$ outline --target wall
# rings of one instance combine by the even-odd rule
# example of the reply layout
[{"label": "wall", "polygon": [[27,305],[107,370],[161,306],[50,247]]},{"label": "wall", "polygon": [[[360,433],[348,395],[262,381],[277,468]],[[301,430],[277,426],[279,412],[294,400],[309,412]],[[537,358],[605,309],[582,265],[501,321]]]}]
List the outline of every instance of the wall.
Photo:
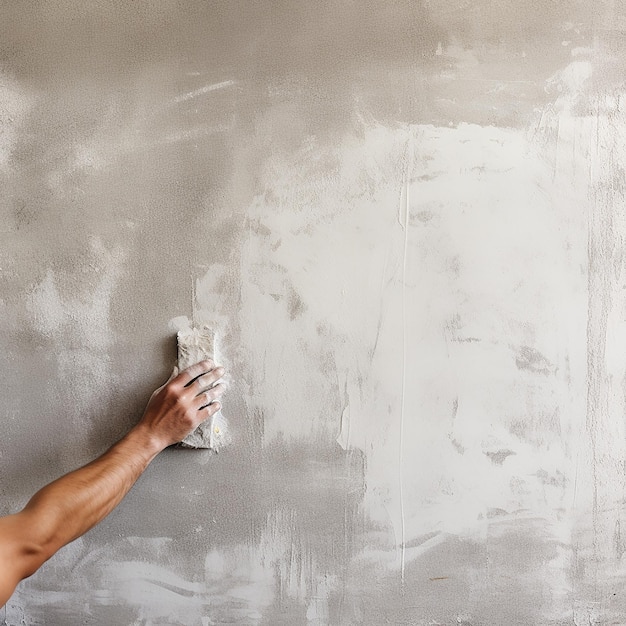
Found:
[{"label": "wall", "polygon": [[175,358],[174,328],[188,320],[216,327],[232,381],[225,404],[236,442],[221,454],[170,449],[156,460],[120,507],[98,527],[57,555],[20,587],[0,616],[8,625],[411,624],[626,624],[624,551],[626,335],[624,173],[624,8],[617,2],[378,1],[89,2],[46,0],[0,5],[0,87],[2,444],[0,448],[0,515],[15,511],[43,484],[100,454],[138,419],[151,390],[167,377]]}]

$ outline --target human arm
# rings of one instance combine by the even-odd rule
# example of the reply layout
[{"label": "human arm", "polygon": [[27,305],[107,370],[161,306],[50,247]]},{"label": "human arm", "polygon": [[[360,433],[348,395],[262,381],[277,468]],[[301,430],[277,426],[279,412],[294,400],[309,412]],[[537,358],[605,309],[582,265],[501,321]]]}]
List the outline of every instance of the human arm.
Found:
[{"label": "human arm", "polygon": [[0,518],[0,607],[4,605],[19,582],[33,573],[60,548],[85,533],[115,508],[156,455],[168,446],[180,441],[202,422],[212,416],[220,407],[216,400],[224,392],[224,385],[218,382],[225,372],[211,361],[203,361],[185,370],[154,393],[140,422],[124,437],[100,457],[87,465],[60,478],[40,490],[19,513]]}]

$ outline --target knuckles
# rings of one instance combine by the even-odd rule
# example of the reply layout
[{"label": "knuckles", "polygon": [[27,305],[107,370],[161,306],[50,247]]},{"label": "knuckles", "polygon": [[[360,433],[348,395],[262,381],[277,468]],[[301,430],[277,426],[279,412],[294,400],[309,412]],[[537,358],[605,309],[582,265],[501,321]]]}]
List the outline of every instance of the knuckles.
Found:
[{"label": "knuckles", "polygon": [[177,388],[172,385],[168,385],[164,391],[164,397],[166,401],[170,404],[176,403],[180,398],[180,394]]},{"label": "knuckles", "polygon": [[166,390],[166,396],[167,400],[173,404],[179,405],[183,403],[185,398],[185,394],[184,394],[182,389],[178,389],[173,387]]}]

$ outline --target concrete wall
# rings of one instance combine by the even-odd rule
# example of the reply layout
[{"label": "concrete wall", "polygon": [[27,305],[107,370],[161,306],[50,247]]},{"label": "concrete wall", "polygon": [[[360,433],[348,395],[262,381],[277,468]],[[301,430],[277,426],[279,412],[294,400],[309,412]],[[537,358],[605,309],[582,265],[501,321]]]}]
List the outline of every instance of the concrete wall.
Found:
[{"label": "concrete wall", "polygon": [[6,2],[0,4],[0,308],[2,393],[0,463],[0,515],[15,511],[42,485],[102,452],[137,421],[152,389],[166,378],[175,360],[174,328],[186,319],[216,327],[232,381],[224,412],[231,419],[235,442],[223,454],[169,449],[156,460],[120,507],[98,527],[57,555],[18,590],[0,616],[8,625],[357,625],[404,624],[525,625],[626,623],[625,505],[626,279],[624,36],[626,13],[622,3],[416,0],[75,2],[71,0]]}]

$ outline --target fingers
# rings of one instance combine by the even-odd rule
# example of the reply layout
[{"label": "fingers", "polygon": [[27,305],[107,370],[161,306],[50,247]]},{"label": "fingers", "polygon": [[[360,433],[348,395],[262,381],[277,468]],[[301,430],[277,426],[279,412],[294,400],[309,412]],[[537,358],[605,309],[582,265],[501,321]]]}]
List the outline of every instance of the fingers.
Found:
[{"label": "fingers", "polygon": [[214,414],[219,408],[219,402],[216,406],[216,400],[223,394],[226,389],[226,384],[219,382],[224,374],[224,368],[220,366],[216,366],[212,360],[205,360],[186,369],[176,378],[174,382],[182,387],[179,393],[183,391],[185,396],[191,401],[198,411],[208,410],[209,416]]},{"label": "fingers", "polygon": [[187,385],[192,389],[194,389],[198,395],[212,388],[221,379],[224,374],[224,369],[219,366],[213,369],[209,372],[207,372],[199,376],[193,381]]},{"label": "fingers", "polygon": [[207,359],[184,370],[152,396],[141,420],[141,427],[149,429],[152,439],[158,443],[161,449],[182,440],[200,424],[215,415],[221,409],[221,404],[218,400],[227,388],[221,380],[224,375],[224,369]]},{"label": "fingers", "polygon": [[215,367],[213,360],[207,359],[191,366],[185,369],[172,381],[185,387],[189,387],[198,378],[212,371]]},{"label": "fingers", "polygon": [[223,383],[219,383],[204,391],[196,396],[197,408],[201,410],[206,408],[217,400],[225,391],[226,387]]},{"label": "fingers", "polygon": [[199,410],[197,414],[201,416],[201,422],[205,421],[211,417],[221,409],[221,404],[218,402],[214,402]]}]

